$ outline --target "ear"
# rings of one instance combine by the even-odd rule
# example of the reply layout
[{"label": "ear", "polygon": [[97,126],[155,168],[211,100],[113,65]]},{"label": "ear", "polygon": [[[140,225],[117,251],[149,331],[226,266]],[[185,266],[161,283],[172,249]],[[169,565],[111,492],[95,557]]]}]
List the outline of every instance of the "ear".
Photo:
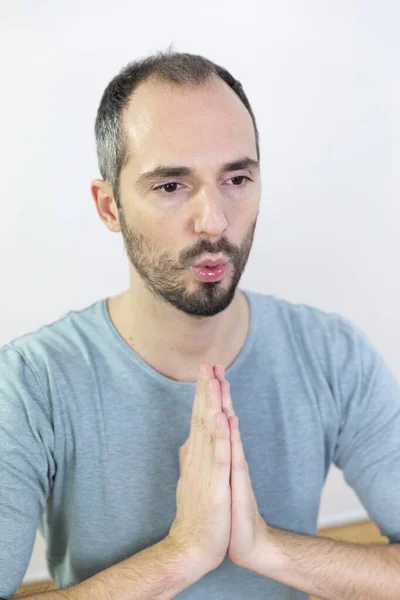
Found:
[{"label": "ear", "polygon": [[95,203],[98,214],[101,219],[109,230],[115,232],[120,232],[121,230],[119,220],[118,210],[111,187],[107,181],[100,179],[96,179],[92,181],[90,188],[91,193]]}]

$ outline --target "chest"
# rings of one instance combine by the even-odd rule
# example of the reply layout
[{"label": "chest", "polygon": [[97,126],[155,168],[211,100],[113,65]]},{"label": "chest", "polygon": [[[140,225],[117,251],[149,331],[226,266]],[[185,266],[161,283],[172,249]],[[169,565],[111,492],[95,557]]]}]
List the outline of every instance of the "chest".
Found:
[{"label": "chest", "polygon": [[[188,437],[193,399],[191,393],[174,399],[164,397],[157,389],[153,395],[136,393],[116,406],[109,401],[102,404],[102,410],[87,411],[71,421],[74,425],[66,439],[64,450],[64,471],[60,473],[54,490],[60,501],[59,511],[68,516],[71,549],[77,564],[92,565],[92,573],[104,568],[105,561],[113,564],[155,543],[167,535],[176,513],[176,488],[179,476],[178,450]],[[242,441],[258,506],[266,522],[275,527],[306,533],[315,532],[320,496],[326,473],[326,441],[320,415],[309,393],[300,389],[295,402],[290,402],[281,383],[281,389],[258,386],[251,395],[240,385],[232,386],[232,400],[240,421]],[[98,556],[102,556],[102,565],[98,564]]]}]

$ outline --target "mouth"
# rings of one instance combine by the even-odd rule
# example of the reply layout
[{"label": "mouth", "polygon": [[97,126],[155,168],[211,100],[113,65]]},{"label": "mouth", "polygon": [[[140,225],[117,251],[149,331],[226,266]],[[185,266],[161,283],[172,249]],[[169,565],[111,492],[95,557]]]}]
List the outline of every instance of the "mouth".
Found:
[{"label": "mouth", "polygon": [[218,263],[214,264],[210,263],[201,263],[203,264],[195,265],[195,268],[214,269],[215,269],[221,266],[226,263]]},{"label": "mouth", "polygon": [[196,268],[202,267],[213,268],[217,267],[223,264],[226,264],[228,261],[222,257],[218,257],[220,258],[207,258],[200,262],[194,265],[192,265]]},{"label": "mouth", "polygon": [[227,269],[227,263],[219,263],[214,265],[209,265],[203,264],[199,266],[193,266],[192,270],[197,279],[204,282],[212,282],[222,280],[225,276]]}]

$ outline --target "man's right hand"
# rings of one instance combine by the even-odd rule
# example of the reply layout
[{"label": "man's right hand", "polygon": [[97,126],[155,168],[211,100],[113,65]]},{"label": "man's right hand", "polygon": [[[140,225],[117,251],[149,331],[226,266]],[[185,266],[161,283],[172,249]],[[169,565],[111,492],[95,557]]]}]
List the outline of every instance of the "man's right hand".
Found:
[{"label": "man's right hand", "polygon": [[[225,558],[229,544],[231,527],[231,500],[230,481],[231,459],[230,430],[226,415],[222,411],[220,383],[214,376],[213,368],[203,363],[205,374],[200,372],[196,385],[196,390],[192,413],[190,433],[188,440],[187,453],[177,485],[176,500],[177,512],[169,532],[168,537],[189,559],[193,559],[198,567],[206,573],[218,567]],[[209,381],[213,388],[211,392],[206,388]],[[222,425],[217,425],[217,416],[221,417]]]}]

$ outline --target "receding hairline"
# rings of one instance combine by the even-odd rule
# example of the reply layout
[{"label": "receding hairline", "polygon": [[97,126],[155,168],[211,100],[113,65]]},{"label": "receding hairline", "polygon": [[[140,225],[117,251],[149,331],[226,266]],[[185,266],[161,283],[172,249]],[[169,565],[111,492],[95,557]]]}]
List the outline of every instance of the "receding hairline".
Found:
[{"label": "receding hairline", "polygon": [[168,80],[158,73],[152,73],[133,90],[127,102],[120,113],[120,134],[124,149],[124,159],[121,170],[126,167],[129,161],[132,156],[132,152],[129,146],[128,141],[127,129],[124,125],[124,119],[128,112],[131,106],[131,102],[138,91],[148,83],[153,84],[158,84],[167,89],[178,88],[184,89],[187,88],[192,90],[203,87],[207,87],[211,90],[217,88],[219,83],[223,84],[232,92],[249,116],[252,124],[256,144],[257,144],[256,133],[252,116],[242,101],[233,89],[216,73],[211,73],[200,80],[191,80],[183,82],[179,82]]}]

